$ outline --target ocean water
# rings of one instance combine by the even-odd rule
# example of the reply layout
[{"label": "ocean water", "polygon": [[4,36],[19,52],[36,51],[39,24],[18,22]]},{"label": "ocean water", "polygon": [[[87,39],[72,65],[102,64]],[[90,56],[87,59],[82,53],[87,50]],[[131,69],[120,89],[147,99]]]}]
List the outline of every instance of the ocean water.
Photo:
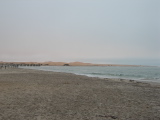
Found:
[{"label": "ocean water", "polygon": [[155,82],[159,82],[160,84],[160,67],[131,67],[113,66],[78,66],[39,66],[41,67],[33,66],[35,67],[32,66],[28,67],[22,67],[20,68],[33,69],[39,70],[50,71],[59,72],[72,73],[80,75],[85,75],[91,77],[109,78],[113,78],[126,79],[142,81]]}]

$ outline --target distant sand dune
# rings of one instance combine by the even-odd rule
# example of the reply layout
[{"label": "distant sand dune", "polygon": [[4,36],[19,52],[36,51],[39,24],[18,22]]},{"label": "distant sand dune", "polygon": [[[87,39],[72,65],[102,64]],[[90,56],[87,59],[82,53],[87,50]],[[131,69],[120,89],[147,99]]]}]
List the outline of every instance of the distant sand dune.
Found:
[{"label": "distant sand dune", "polygon": [[49,66],[62,66],[66,64],[68,64],[70,66],[133,66],[137,67],[138,66],[142,66],[140,65],[128,65],[114,64],[96,64],[90,63],[76,62],[69,62],[71,63],[63,62],[52,62],[48,61],[50,62],[0,62],[0,64],[6,64],[4,63],[11,64],[9,63],[18,64],[39,64]]}]

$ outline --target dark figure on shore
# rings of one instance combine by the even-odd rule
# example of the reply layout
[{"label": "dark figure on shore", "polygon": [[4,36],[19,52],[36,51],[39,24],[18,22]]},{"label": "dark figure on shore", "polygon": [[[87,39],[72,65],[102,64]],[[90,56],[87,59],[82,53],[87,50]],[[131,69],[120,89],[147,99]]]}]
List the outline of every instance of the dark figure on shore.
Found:
[{"label": "dark figure on shore", "polygon": [[62,66],[71,66],[69,64],[65,64]]}]

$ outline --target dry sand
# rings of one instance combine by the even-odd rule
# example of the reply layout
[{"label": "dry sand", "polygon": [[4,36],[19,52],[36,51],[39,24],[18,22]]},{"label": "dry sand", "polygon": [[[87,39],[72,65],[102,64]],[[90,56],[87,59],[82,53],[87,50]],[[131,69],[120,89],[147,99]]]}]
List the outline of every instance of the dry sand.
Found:
[{"label": "dry sand", "polygon": [[137,82],[128,82],[121,80],[117,81],[109,79],[89,78],[91,77],[81,76],[65,73],[48,72],[35,70],[17,69],[12,68],[8,69],[0,69],[0,120],[114,120],[112,119],[121,120],[160,120],[160,84],[153,84]]}]

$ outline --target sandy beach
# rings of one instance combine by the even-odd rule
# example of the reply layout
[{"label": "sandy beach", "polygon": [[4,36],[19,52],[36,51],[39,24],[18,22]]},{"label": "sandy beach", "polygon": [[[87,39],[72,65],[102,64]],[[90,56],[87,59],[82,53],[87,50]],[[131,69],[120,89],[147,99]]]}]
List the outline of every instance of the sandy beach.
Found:
[{"label": "sandy beach", "polygon": [[7,69],[0,69],[0,120],[115,120],[160,120],[160,84],[145,83],[133,81],[119,80],[106,79],[94,78],[90,77],[71,74],[67,73],[63,73],[43,71],[22,69],[16,68],[11,68]]}]

